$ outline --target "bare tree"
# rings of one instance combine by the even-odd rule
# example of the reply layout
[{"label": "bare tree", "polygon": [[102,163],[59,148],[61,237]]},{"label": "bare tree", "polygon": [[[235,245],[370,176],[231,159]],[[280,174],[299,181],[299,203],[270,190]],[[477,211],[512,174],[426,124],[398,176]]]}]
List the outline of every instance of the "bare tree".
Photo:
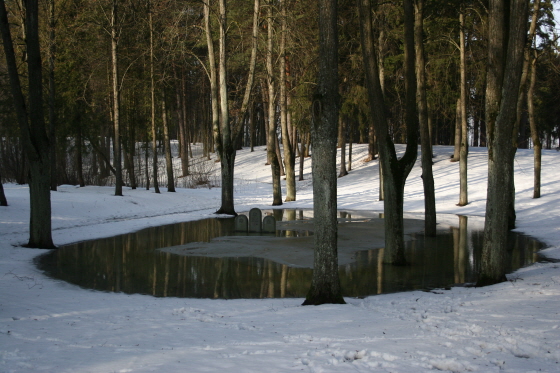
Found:
[{"label": "bare tree", "polygon": [[[527,34],[527,18],[528,2],[524,0],[489,0],[487,85],[486,96],[486,114],[488,149],[488,183],[484,240],[479,278],[477,282],[479,286],[491,284],[506,280],[505,273],[506,267],[507,237],[512,211],[515,216],[514,206],[513,163],[517,142],[513,140],[516,118],[516,112],[523,61],[523,56]],[[507,4],[511,5],[509,11],[504,8]]]},{"label": "bare tree", "polygon": [[426,82],[424,49],[423,34],[423,12],[424,0],[415,0],[415,28],[414,32],[416,60],[417,94],[416,100],[417,102],[419,123],[420,127],[421,147],[422,152],[421,156],[422,172],[422,178],[424,190],[425,220],[425,235],[432,236],[436,236],[436,219],[435,190],[432,166],[432,151],[431,140],[428,122],[428,109],[426,93]]},{"label": "bare tree", "polygon": [[463,11],[461,11],[459,16],[460,22],[460,36],[459,40],[460,58],[460,74],[461,78],[460,89],[460,96],[461,130],[459,160],[460,176],[460,196],[458,206],[464,206],[468,204],[467,164],[468,148],[468,135],[467,112],[467,92],[466,65],[465,26],[465,16]]},{"label": "bare tree", "polygon": [[405,28],[405,71],[406,109],[405,118],[407,129],[407,145],[405,154],[398,160],[394,145],[389,133],[385,102],[381,85],[377,60],[375,56],[375,49],[373,32],[370,0],[359,0],[363,60],[367,83],[369,104],[373,119],[377,126],[378,132],[377,136],[381,167],[383,175],[385,226],[385,261],[398,265],[406,264],[406,260],[404,256],[404,232],[403,209],[404,187],[406,179],[412,168],[417,158],[417,137],[418,129],[416,111],[416,90],[414,40],[414,10],[411,0],[404,0]]},{"label": "bare tree", "polygon": [[28,90],[28,100],[27,105],[22,89],[18,72],[13,42],[9,26],[5,2],[0,3],[0,28],[8,70],[11,89],[19,125],[22,140],[28,161],[30,178],[29,179],[30,205],[31,209],[30,218],[30,236],[27,246],[41,248],[54,248],[51,229],[51,211],[50,188],[51,181],[50,168],[50,144],[47,135],[43,106],[42,65],[38,31],[39,27],[38,20],[39,12],[37,0],[25,0],[25,35],[27,54]]},{"label": "bare tree", "polygon": [[115,196],[123,196],[122,189],[123,180],[122,169],[121,152],[120,129],[120,97],[118,56],[119,26],[117,16],[118,5],[118,0],[112,0],[112,6],[110,26],[111,38],[111,53],[112,79],[113,101],[114,142],[113,147],[115,176],[116,180],[115,191]]},{"label": "bare tree", "polygon": [[337,22],[337,0],[319,0],[319,66],[318,89],[313,102],[313,119],[312,128],[313,156],[312,169],[314,201],[314,219],[315,229],[314,240],[315,246],[313,276],[311,287],[303,305],[316,305],[328,303],[345,303],[342,295],[338,270],[337,241],[337,203],[336,154],[337,130],[339,112],[338,85],[338,45]]}]

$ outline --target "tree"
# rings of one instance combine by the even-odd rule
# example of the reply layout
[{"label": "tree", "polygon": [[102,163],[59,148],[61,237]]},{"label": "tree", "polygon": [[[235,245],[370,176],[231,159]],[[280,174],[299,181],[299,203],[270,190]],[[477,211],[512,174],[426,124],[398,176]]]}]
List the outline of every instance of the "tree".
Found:
[{"label": "tree", "polygon": [[414,11],[410,0],[404,0],[405,54],[405,87],[406,93],[405,104],[406,108],[405,119],[407,135],[407,144],[405,154],[398,160],[393,141],[390,136],[386,112],[385,100],[381,86],[377,61],[375,51],[370,0],[360,0],[359,7],[361,30],[363,61],[367,84],[370,109],[378,130],[377,138],[383,178],[385,225],[385,249],[386,261],[396,265],[402,265],[406,263],[404,255],[404,232],[403,209],[404,187],[406,179],[412,168],[417,158],[417,139],[418,127],[416,113],[416,90],[414,44]]},{"label": "tree", "polygon": [[170,139],[169,132],[169,128],[167,116],[165,89],[161,90],[163,96],[161,101],[162,111],[162,123],[164,134],[165,153],[166,163],[166,168],[168,183],[167,187],[169,192],[176,192],[175,187],[173,168],[173,163],[172,159]]},{"label": "tree", "polygon": [[17,67],[13,42],[9,26],[5,2],[0,5],[0,26],[12,94],[20,128],[21,136],[28,161],[29,168],[30,214],[30,236],[27,246],[39,248],[54,248],[51,230],[51,212],[50,189],[51,180],[50,169],[50,146],[47,134],[43,107],[42,64],[38,30],[39,26],[38,19],[39,13],[37,0],[25,0],[25,33],[27,60],[28,84],[28,99],[27,104],[24,97]]},{"label": "tree", "polygon": [[328,303],[344,304],[340,284],[338,269],[337,244],[337,206],[336,149],[339,108],[338,81],[338,45],[337,22],[337,0],[319,0],[319,64],[318,87],[312,105],[313,116],[312,131],[313,155],[312,172],[313,182],[314,224],[315,228],[314,237],[315,246],[313,275],[311,287],[303,305],[318,305]]},{"label": "tree", "polygon": [[435,190],[432,166],[432,152],[431,139],[428,121],[428,110],[426,92],[425,59],[424,55],[423,26],[423,17],[424,0],[415,0],[415,26],[414,33],[416,60],[417,98],[416,96],[420,129],[421,145],[422,152],[421,156],[422,172],[422,179],[424,188],[425,222],[425,236],[436,236],[436,219]]},{"label": "tree", "polygon": [[267,75],[268,97],[268,114],[267,147],[267,156],[271,166],[273,190],[273,200],[272,205],[277,206],[282,205],[282,196],[280,178],[280,162],[277,153],[276,145],[277,141],[276,127],[275,92],[273,61],[273,8],[272,1],[269,1],[267,11],[267,44],[266,61]]},{"label": "tree", "polygon": [[286,91],[287,85],[286,77],[287,73],[286,68],[286,42],[288,30],[287,25],[287,0],[280,0],[281,22],[280,50],[279,57],[279,68],[280,118],[282,134],[282,142],[284,153],[284,160],[286,179],[286,196],[285,201],[287,202],[296,200],[295,165],[295,161],[294,150],[290,138],[288,123],[288,114],[287,95]]},{"label": "tree", "polygon": [[218,56],[218,75],[216,79],[216,71],[215,58],[210,23],[210,5],[204,2],[204,15],[209,65],[209,75],[211,84],[212,118],[215,146],[220,159],[222,188],[221,199],[221,206],[215,213],[220,214],[237,215],[234,206],[234,167],[236,152],[235,143],[242,125],[252,91],[256,60],[257,46],[256,39],[258,24],[258,16],[259,2],[255,0],[251,49],[251,58],[244,98],[236,120],[230,117],[228,95],[227,44],[227,32],[228,28],[227,17],[228,12],[225,0],[218,0],[219,51]]},{"label": "tree", "polygon": [[150,74],[151,118],[152,149],[152,168],[154,189],[155,193],[160,194],[158,178],[158,163],[157,140],[156,117],[156,102],[155,93],[156,89],[155,84],[154,61],[154,46],[153,13],[151,1],[148,0],[149,36],[150,44],[149,42],[150,64]]},{"label": "tree", "polygon": [[[486,115],[488,150],[488,179],[486,212],[481,267],[477,284],[480,286],[492,284],[506,280],[505,273],[505,261],[507,250],[507,235],[513,207],[514,188],[513,181],[513,162],[516,150],[517,138],[513,137],[515,132],[516,112],[523,61],[523,56],[527,34],[527,20],[528,2],[524,0],[511,0],[511,4],[505,0],[490,0],[488,24],[488,60],[486,102]],[[504,8],[510,4],[510,9]]]},{"label": "tree", "polygon": [[1,174],[0,176],[0,206],[8,206],[8,203],[5,195],[3,186],[1,180]]},{"label": "tree", "polygon": [[123,182],[121,154],[120,125],[120,92],[119,81],[120,77],[119,72],[118,58],[119,30],[119,26],[117,17],[118,13],[117,0],[112,0],[112,5],[110,25],[111,39],[111,56],[112,78],[113,108],[114,139],[113,148],[114,159],[115,179],[115,196],[122,196],[122,186]]},{"label": "tree", "polygon": [[55,72],[56,50],[56,31],[55,8],[55,0],[48,0],[48,25],[49,31],[48,35],[49,45],[49,72],[48,76],[49,84],[49,101],[48,105],[49,109],[49,139],[51,144],[50,148],[51,166],[51,191],[57,191],[57,182],[56,167],[57,163],[56,154],[56,114],[55,101],[56,93]]},{"label": "tree", "polygon": [[466,206],[468,202],[467,166],[468,135],[467,112],[467,88],[466,69],[465,24],[465,16],[463,11],[461,11],[459,16],[460,22],[460,38],[459,42],[460,50],[460,74],[461,78],[460,89],[460,102],[461,106],[460,110],[461,116],[461,132],[459,158],[460,166],[460,197],[458,205],[461,206]]}]

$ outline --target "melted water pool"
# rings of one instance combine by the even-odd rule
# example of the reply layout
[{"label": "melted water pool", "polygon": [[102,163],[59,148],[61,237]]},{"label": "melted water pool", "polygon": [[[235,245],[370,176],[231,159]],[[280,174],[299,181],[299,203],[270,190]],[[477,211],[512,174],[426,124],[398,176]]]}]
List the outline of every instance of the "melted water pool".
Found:
[{"label": "melted water pool", "polygon": [[[223,298],[306,297],[312,277],[312,269],[293,267],[266,259],[250,257],[232,257],[216,258],[205,256],[182,256],[164,252],[156,249],[196,242],[208,242],[214,238],[233,234],[233,219],[212,218],[145,229],[134,233],[63,246],[37,258],[36,265],[48,275],[85,288],[103,291],[146,294],[161,297]],[[402,267],[383,264],[383,249],[373,249],[356,253],[354,262],[340,267],[340,278],[344,297],[361,297],[376,294],[423,289],[439,288],[475,282],[478,269],[482,244],[482,232],[467,229],[467,217],[459,217],[457,226],[439,232],[437,237],[426,237],[422,234],[413,234],[412,239],[406,243],[406,257],[410,265]],[[510,237],[511,247],[508,262],[508,272],[535,262],[538,258],[536,253],[542,246],[537,240],[521,235],[512,233]],[[274,210],[277,220],[289,220],[304,219],[304,210]],[[276,234],[289,238],[309,234],[305,232],[283,231]]]}]

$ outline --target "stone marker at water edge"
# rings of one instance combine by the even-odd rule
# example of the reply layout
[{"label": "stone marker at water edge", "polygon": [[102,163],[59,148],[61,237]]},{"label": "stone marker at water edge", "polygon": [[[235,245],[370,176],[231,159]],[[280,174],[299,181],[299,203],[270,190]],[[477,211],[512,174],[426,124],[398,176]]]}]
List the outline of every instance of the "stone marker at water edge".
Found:
[{"label": "stone marker at water edge", "polygon": [[249,215],[249,232],[252,233],[261,233],[262,231],[262,214],[261,210],[257,208],[254,208],[250,210]]},{"label": "stone marker at water edge", "polygon": [[263,224],[262,228],[264,233],[275,233],[276,231],[276,220],[273,216],[269,215],[264,217]]},{"label": "stone marker at water edge", "polygon": [[247,233],[248,229],[248,220],[247,216],[243,215],[239,215],[235,217],[234,222],[235,232],[242,232]]}]

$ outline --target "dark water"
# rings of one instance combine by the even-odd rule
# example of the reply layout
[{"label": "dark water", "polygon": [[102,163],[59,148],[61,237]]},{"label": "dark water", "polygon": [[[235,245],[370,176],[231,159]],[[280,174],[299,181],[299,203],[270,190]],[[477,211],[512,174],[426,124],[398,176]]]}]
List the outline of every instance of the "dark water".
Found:
[{"label": "dark water", "polygon": [[[311,269],[291,267],[265,259],[248,257],[224,258],[182,256],[161,252],[155,249],[193,242],[207,242],[216,237],[233,234],[233,219],[213,218],[145,229],[134,233],[64,246],[37,258],[36,265],[48,275],[88,289],[116,292],[147,294],[160,297],[227,298],[304,297],[309,289],[312,273]],[[359,297],[377,294],[422,289],[440,288],[460,284],[475,282],[482,244],[482,232],[468,230],[468,217],[457,217],[457,226],[439,232],[437,237],[425,237],[421,234],[413,235],[413,240],[407,242],[406,257],[410,265],[402,267],[383,264],[383,249],[374,249],[357,253],[355,262],[340,267],[340,275],[344,296]],[[510,233],[509,272],[538,260],[536,252],[542,247],[538,241],[522,235]],[[303,219],[304,211],[279,210],[274,212],[277,220]],[[297,236],[295,232],[278,232],[283,236]]]}]

